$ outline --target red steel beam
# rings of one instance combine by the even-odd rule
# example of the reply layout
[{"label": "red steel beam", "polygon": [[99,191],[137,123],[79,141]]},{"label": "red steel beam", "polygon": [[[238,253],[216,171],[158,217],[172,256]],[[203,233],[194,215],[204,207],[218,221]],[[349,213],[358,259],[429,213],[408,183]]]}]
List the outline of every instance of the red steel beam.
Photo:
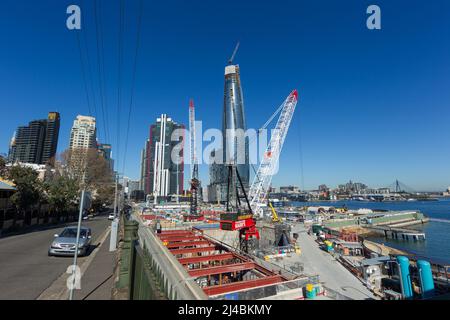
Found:
[{"label": "red steel beam", "polygon": [[169,236],[186,235],[191,235],[195,234],[194,231],[190,230],[174,230],[172,231],[163,231],[157,235],[160,236]]},{"label": "red steel beam", "polygon": [[174,242],[183,241],[198,240],[205,239],[201,236],[191,235],[187,235],[185,236],[164,237],[160,237],[161,241],[165,241]]},{"label": "red steel beam", "polygon": [[167,232],[163,232],[157,236],[159,236],[159,238],[174,237],[186,236],[190,235],[194,235],[195,234],[191,231],[170,231],[172,232],[165,231]]},{"label": "red steel beam", "polygon": [[212,245],[211,246],[203,247],[191,248],[175,249],[171,249],[170,252],[174,255],[190,253],[209,252],[214,251],[216,250],[216,246]]},{"label": "red steel beam", "polygon": [[188,270],[189,275],[193,277],[198,277],[210,275],[214,275],[226,273],[235,272],[254,269],[255,267],[255,263],[251,262],[244,262],[246,263],[241,263],[221,266],[217,266],[208,268],[204,268],[193,270]]},{"label": "red steel beam", "polygon": [[198,241],[193,241],[179,242],[175,242],[173,243],[169,242],[166,246],[169,248],[189,247],[192,246],[201,246],[210,244],[210,242],[206,240],[202,240]]},{"label": "red steel beam", "polygon": [[174,230],[164,230],[160,233],[163,234],[167,234],[180,233],[184,232],[185,233],[192,233],[192,230],[188,229],[176,229]]},{"label": "red steel beam", "polygon": [[249,289],[258,287],[268,285],[279,283],[285,281],[282,277],[278,275],[273,275],[275,276],[266,277],[254,280],[240,281],[217,286],[203,288],[204,292],[209,296],[217,295],[236,291],[245,289]]},{"label": "red steel beam", "polygon": [[193,233],[192,230],[165,230],[161,232],[160,235],[164,235],[179,234],[189,234]]},{"label": "red steel beam", "polygon": [[275,273],[267,269],[260,265],[256,265],[255,268],[258,271],[267,276],[271,276]]},{"label": "red steel beam", "polygon": [[232,253],[226,253],[224,254],[210,255],[194,257],[186,258],[182,258],[178,259],[179,263],[183,265],[187,265],[187,264],[203,262],[214,261],[221,261],[231,259],[235,257]]}]

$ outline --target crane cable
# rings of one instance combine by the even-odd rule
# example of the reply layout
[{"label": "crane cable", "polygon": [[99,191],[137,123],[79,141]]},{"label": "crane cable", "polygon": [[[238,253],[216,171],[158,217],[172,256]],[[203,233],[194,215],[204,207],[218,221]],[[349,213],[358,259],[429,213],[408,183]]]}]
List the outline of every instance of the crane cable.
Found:
[{"label": "crane cable", "polygon": [[[259,128],[257,132],[259,136],[259,133],[263,130],[265,130],[268,126],[278,114],[282,111],[285,104],[284,101],[277,109],[269,118],[260,129]],[[257,175],[257,171],[254,164],[251,164],[251,166],[254,172],[255,176]],[[249,141],[249,145],[254,142],[255,139],[251,139],[253,140]],[[270,141],[269,142],[270,144]]]},{"label": "crane cable", "polygon": [[301,185],[301,189],[304,190],[305,190],[304,176],[304,167],[302,142],[302,137],[300,119],[302,118],[298,117],[299,121],[298,122],[298,137],[299,149],[300,171]]}]

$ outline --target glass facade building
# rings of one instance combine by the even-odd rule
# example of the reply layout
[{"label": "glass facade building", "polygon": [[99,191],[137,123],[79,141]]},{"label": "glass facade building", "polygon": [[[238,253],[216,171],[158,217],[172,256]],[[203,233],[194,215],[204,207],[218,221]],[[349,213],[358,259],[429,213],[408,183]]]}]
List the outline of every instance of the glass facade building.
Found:
[{"label": "glass facade building", "polygon": [[[144,190],[147,195],[150,194],[156,195],[159,197],[167,197],[171,195],[182,194],[184,181],[184,170],[183,149],[173,151],[175,147],[179,147],[181,141],[172,141],[172,135],[176,129],[185,130],[184,125],[175,122],[165,114],[163,114],[157,119],[156,123],[150,126],[150,136],[146,146],[144,159],[146,167],[142,169],[144,183]],[[177,164],[172,161],[172,151],[180,156],[181,163]],[[182,139],[184,142],[184,135]]]},{"label": "glass facade building", "polygon": [[37,164],[52,164],[56,155],[60,124],[60,115],[56,112],[50,112],[47,119],[31,121],[27,126],[18,127],[15,136],[12,140],[10,147],[9,161],[13,162],[17,162]]},{"label": "glass facade building", "polygon": [[222,134],[223,132],[224,163],[236,163],[239,174],[245,186],[249,185],[250,174],[249,159],[249,145],[248,138],[245,137],[246,125],[244,103],[240,77],[239,65],[230,65],[225,68],[225,81],[224,96],[223,117]]},{"label": "glass facade building", "polygon": [[225,69],[224,99],[223,103],[222,124],[222,132],[223,136],[222,149],[218,150],[214,150],[211,156],[214,157],[216,152],[222,152],[223,156],[223,160],[222,164],[211,164],[210,169],[210,183],[208,187],[208,201],[213,202],[223,202],[226,200],[227,186],[227,171],[226,164],[235,163],[245,188],[249,187],[250,174],[249,155],[249,143],[248,139],[245,135],[246,127],[244,103],[240,75],[240,70],[238,65],[227,65]]}]

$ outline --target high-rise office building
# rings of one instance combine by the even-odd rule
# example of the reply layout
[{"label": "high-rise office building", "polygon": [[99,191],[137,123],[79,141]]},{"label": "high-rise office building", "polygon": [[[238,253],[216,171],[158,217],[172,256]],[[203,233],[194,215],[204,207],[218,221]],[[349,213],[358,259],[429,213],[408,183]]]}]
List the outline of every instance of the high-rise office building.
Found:
[{"label": "high-rise office building", "polygon": [[73,174],[82,176],[83,173],[87,165],[88,155],[88,150],[97,150],[96,131],[96,120],[94,117],[78,115],[73,124],[71,131],[69,148],[70,152],[70,158],[68,159],[71,164],[70,166],[73,170]]},{"label": "high-rise office building", "polygon": [[81,149],[94,149],[97,147],[96,136],[96,120],[94,117],[78,115],[72,126],[70,140],[70,150]]},{"label": "high-rise office building", "polygon": [[140,176],[140,182],[139,189],[144,191],[147,190],[146,186],[147,166],[147,157],[148,153],[149,139],[147,139],[144,147],[141,151]]},{"label": "high-rise office building", "polygon": [[180,163],[176,164],[172,159],[172,153],[177,145],[180,146],[180,141],[172,141],[171,137],[173,132],[178,129],[185,129],[184,125],[178,124],[165,114],[163,114],[157,119],[156,123],[150,126],[150,136],[146,148],[144,180],[145,193],[155,195],[159,197],[165,197],[177,194],[182,194],[184,181],[184,170],[183,149],[181,146],[180,150],[175,150],[175,153],[180,155]]},{"label": "high-rise office building", "polygon": [[128,199],[133,192],[139,190],[139,187],[140,181],[129,179],[131,178],[125,177],[123,179],[123,184],[124,192],[127,198]]},{"label": "high-rise office building", "polygon": [[9,160],[13,162],[17,162],[37,164],[52,164],[56,153],[59,134],[60,120],[60,115],[56,112],[50,112],[47,119],[44,119],[32,121],[26,126],[19,126],[11,142],[10,149]]},{"label": "high-rise office building", "polygon": [[97,146],[98,151],[101,156],[105,159],[108,164],[109,168],[112,170],[114,170],[114,161],[112,158],[112,148],[111,144],[109,144],[99,143]]},{"label": "high-rise office building", "polygon": [[224,170],[224,165],[221,163],[216,163],[212,160],[216,158],[216,154],[222,152],[222,150],[213,150],[210,155],[209,178],[210,183],[207,187],[207,193],[208,197],[207,198],[208,202],[223,202],[226,200],[227,188],[228,188],[227,183],[227,176],[225,176],[226,170]]},{"label": "high-rise office building", "polygon": [[235,163],[245,188],[249,187],[250,174],[249,155],[249,142],[245,135],[246,128],[244,102],[240,77],[240,70],[238,65],[229,65],[225,67],[225,76],[224,95],[222,120],[223,150],[223,165],[212,165],[210,169],[210,184],[208,188],[208,196],[211,201],[225,201],[227,189],[227,173],[226,164]]},{"label": "high-rise office building", "polygon": [[43,147],[42,160],[44,164],[50,162],[54,163],[54,158],[56,154],[60,127],[60,114],[57,112],[50,112],[47,119],[46,123],[45,138]]}]

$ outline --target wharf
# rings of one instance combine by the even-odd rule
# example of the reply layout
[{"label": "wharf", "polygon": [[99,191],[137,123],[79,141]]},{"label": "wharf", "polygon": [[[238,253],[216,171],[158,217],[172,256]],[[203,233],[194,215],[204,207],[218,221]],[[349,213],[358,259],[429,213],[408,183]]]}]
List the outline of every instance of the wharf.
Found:
[{"label": "wharf", "polygon": [[421,232],[416,230],[397,227],[391,226],[366,226],[367,229],[379,232],[384,234],[385,237],[390,237],[394,239],[413,240],[417,241],[424,240],[425,240],[426,237],[424,232]]},{"label": "wharf", "polygon": [[409,255],[409,254],[403,251],[393,248],[387,246],[382,244],[367,240],[363,240],[363,247],[369,251],[375,253],[380,256],[399,255]]}]

